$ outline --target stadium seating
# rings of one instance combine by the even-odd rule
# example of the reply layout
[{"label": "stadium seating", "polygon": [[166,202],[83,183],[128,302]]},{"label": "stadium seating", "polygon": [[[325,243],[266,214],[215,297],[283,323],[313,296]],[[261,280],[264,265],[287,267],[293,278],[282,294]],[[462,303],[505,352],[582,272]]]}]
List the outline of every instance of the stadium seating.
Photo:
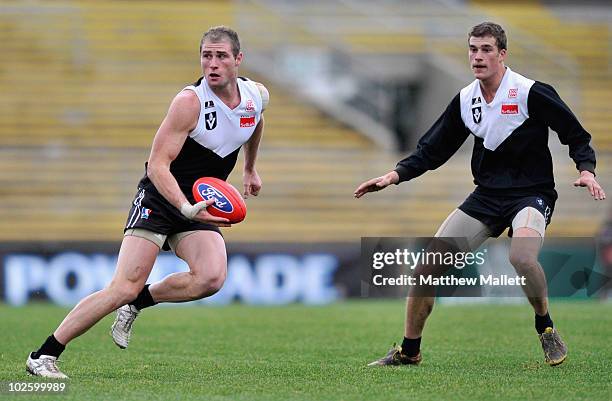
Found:
[{"label": "stadium seating", "polygon": [[[241,26],[234,3],[216,1],[194,2],[148,2],[144,11],[140,2],[30,2],[10,1],[0,4],[0,47],[4,56],[0,71],[0,166],[0,240],[120,240],[122,228],[154,134],[174,94],[198,75],[197,48],[201,33],[210,26],[222,24]],[[361,134],[335,121],[289,90],[274,83],[271,77],[249,73],[249,50],[246,46],[243,74],[265,82],[273,96],[265,118],[267,126],[257,165],[265,184],[261,195],[247,203],[249,210],[246,223],[225,231],[228,241],[353,241],[362,236],[429,235],[472,187],[468,166],[469,152],[458,153],[444,169],[429,174],[425,179],[355,201],[352,192],[361,181],[390,170],[401,155],[383,152]],[[365,25],[352,8],[336,8],[334,31],[328,22],[324,35],[336,35],[354,53],[427,52],[422,29],[381,29]],[[568,209],[559,204],[552,233],[570,235],[590,235],[597,229],[598,219],[583,209],[584,194],[568,190],[570,200],[562,193],[563,204],[572,204]],[[593,126],[597,144],[611,135],[594,127],[607,128],[607,108],[598,106],[608,93],[608,87],[589,82],[583,88],[585,104],[594,106],[580,109],[587,126]],[[320,44],[324,40],[307,29],[300,29],[283,38],[298,44]],[[273,38],[243,37],[245,43],[269,45],[282,35],[282,26],[275,30],[272,18],[268,27]],[[566,185],[574,173],[567,162],[557,169],[559,185]],[[240,165],[229,179],[235,186],[242,187]],[[416,8],[412,18],[425,17],[431,8]],[[452,18],[449,10],[443,9],[435,18]],[[313,13],[323,14],[314,5]]]},{"label": "stadium seating", "polygon": [[[173,95],[198,75],[197,46],[202,30],[220,23],[232,24],[232,5],[221,2],[183,3],[168,6],[155,2],[145,14],[137,12],[138,4],[112,3],[66,3],[26,4],[15,2],[4,6],[1,22],[5,61],[0,87],[4,93],[0,137],[2,157],[0,161],[2,201],[0,208],[0,238],[6,240],[118,240],[154,134]],[[282,241],[319,240],[346,240],[360,233],[369,205],[351,199],[352,190],[364,177],[387,170],[394,162],[380,158],[372,145],[359,134],[340,125],[282,89],[269,84],[273,102],[266,116],[268,123],[258,165],[265,184],[262,196],[249,205],[248,223],[226,233],[229,239]],[[231,179],[240,187],[239,167]]]}]

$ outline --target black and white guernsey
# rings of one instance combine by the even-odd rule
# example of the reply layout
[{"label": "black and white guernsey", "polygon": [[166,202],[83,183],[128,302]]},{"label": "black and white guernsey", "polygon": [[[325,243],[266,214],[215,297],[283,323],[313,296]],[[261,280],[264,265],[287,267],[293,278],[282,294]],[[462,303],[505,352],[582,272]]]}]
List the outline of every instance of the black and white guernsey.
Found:
[{"label": "black and white guernsey", "polygon": [[490,103],[486,103],[478,79],[465,87],[454,98],[445,111],[419,141],[415,152],[398,163],[396,169],[401,182],[415,178],[427,171],[440,167],[457,151],[471,133],[474,137],[474,142],[471,166],[474,182],[480,189],[498,192],[529,193],[533,190],[554,191],[554,183],[552,159],[548,145],[548,127],[556,132],[561,142],[569,147],[569,154],[576,164],[578,170],[595,171],[595,153],[589,144],[591,137],[551,85],[529,79],[507,68],[494,98]]},{"label": "black and white guernsey", "polygon": [[[208,85],[205,79],[201,78],[194,84],[188,86],[183,90],[192,90],[197,96],[200,102],[201,109],[196,127],[189,134],[181,150],[170,166],[170,171],[178,183],[182,191],[190,201],[194,201],[191,189],[193,184],[198,178],[207,176],[226,180],[236,163],[239,151],[242,145],[249,140],[261,118],[263,107],[262,95],[257,84],[253,81],[240,77],[237,82],[240,93],[241,102],[236,108],[231,109],[217,97]],[[154,190],[153,186],[146,174],[145,164],[145,174],[138,187]]]}]

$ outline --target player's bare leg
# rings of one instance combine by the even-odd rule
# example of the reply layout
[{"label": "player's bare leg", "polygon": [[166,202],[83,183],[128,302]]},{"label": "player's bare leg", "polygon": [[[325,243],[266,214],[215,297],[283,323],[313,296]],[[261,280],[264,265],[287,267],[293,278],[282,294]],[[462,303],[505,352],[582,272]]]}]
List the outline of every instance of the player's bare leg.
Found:
[{"label": "player's bare leg", "polygon": [[431,296],[408,296],[406,304],[406,314],[404,336],[405,338],[412,339],[420,338],[422,334],[426,321],[433,309],[435,297]]},{"label": "player's bare leg", "polygon": [[547,288],[545,274],[541,266],[538,261],[538,256],[541,248],[542,238],[538,232],[531,228],[519,228],[514,232],[509,254],[509,258],[518,275],[526,277],[526,284],[523,289],[536,314],[541,315],[545,315],[548,311]]},{"label": "player's bare leg", "polygon": [[526,284],[523,289],[535,312],[535,324],[545,356],[545,360],[549,365],[554,366],[562,363],[567,358],[567,348],[554,326],[549,314],[548,308],[547,285],[544,271],[538,261],[538,256],[541,248],[542,240],[541,234],[533,228],[522,227],[515,229],[511,246],[509,258],[518,275],[526,278]]},{"label": "player's bare leg", "polygon": [[[435,287],[425,288],[419,288],[418,294],[414,294],[415,288],[411,287],[406,306],[406,316],[404,330],[404,338],[401,347],[393,346],[386,356],[369,364],[369,366],[379,366],[409,364],[418,364],[421,360],[420,345],[422,333],[427,319],[433,310],[435,298]],[[476,250],[490,235],[490,231],[487,226],[457,208],[447,218],[440,227],[435,235],[436,238],[465,238],[468,250]],[[421,266],[414,270],[416,275]]]},{"label": "player's bare leg", "polygon": [[159,282],[153,284],[148,288],[155,302],[182,302],[200,299],[213,295],[221,288],[225,280],[227,272],[227,259],[224,240],[219,233],[212,231],[197,231],[183,238],[177,245],[176,254],[189,265],[189,272],[183,272],[171,274]]},{"label": "player's bare leg", "polygon": [[106,315],[135,298],[143,287],[151,271],[159,251],[156,245],[145,239],[132,236],[125,236],[119,254],[116,272],[110,284],[105,288],[83,299],[66,317],[54,333],[59,342],[65,344],[86,331]]},{"label": "player's bare leg", "polygon": [[[47,377],[66,378],[55,366],[56,359],[70,341],[84,333],[101,319],[108,314],[136,297],[144,285],[149,275],[159,250],[156,245],[142,238],[128,236],[124,238],[119,254],[116,271],[111,283],[105,288],[85,298],[74,307],[51,336],[47,340],[38,351],[31,354],[27,362],[27,370],[33,374]],[[48,357],[54,358],[51,361]]]},{"label": "player's bare leg", "polygon": [[169,240],[174,248],[177,255],[187,262],[190,272],[173,273],[159,282],[145,286],[139,294],[127,304],[118,309],[116,318],[111,328],[111,335],[116,345],[123,349],[128,347],[132,331],[132,325],[142,309],[163,302],[185,302],[204,298],[212,295],[220,289],[225,281],[227,268],[227,259],[223,237],[219,233],[212,231],[194,231],[181,238],[176,244],[172,243],[173,239]]}]

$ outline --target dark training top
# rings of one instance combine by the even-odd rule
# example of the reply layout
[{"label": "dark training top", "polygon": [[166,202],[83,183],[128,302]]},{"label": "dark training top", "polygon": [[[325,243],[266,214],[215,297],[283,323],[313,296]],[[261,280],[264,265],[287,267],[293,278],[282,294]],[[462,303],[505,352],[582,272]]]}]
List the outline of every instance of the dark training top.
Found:
[{"label": "dark training top", "polygon": [[551,85],[527,79],[507,68],[494,98],[488,105],[485,101],[478,80],[465,87],[453,99],[444,112],[419,141],[414,153],[399,162],[395,170],[398,174],[400,182],[412,179],[441,166],[457,151],[470,134],[475,135],[471,165],[474,182],[481,191],[500,193],[507,191],[515,194],[523,192],[530,193],[534,190],[554,192],[554,183],[552,159],[548,144],[548,127],[556,131],[562,144],[569,146],[569,155],[574,161],[579,171],[587,170],[594,172],[596,162],[594,150],[589,145],[591,137]]}]

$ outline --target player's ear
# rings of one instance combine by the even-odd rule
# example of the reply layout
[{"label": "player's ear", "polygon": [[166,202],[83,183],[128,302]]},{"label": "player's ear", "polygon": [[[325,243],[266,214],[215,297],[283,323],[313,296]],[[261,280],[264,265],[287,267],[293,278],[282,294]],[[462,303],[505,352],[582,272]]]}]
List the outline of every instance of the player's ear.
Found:
[{"label": "player's ear", "polygon": [[241,52],[240,51],[236,57],[235,64],[236,68],[237,67],[241,64],[243,57],[243,53]]}]

